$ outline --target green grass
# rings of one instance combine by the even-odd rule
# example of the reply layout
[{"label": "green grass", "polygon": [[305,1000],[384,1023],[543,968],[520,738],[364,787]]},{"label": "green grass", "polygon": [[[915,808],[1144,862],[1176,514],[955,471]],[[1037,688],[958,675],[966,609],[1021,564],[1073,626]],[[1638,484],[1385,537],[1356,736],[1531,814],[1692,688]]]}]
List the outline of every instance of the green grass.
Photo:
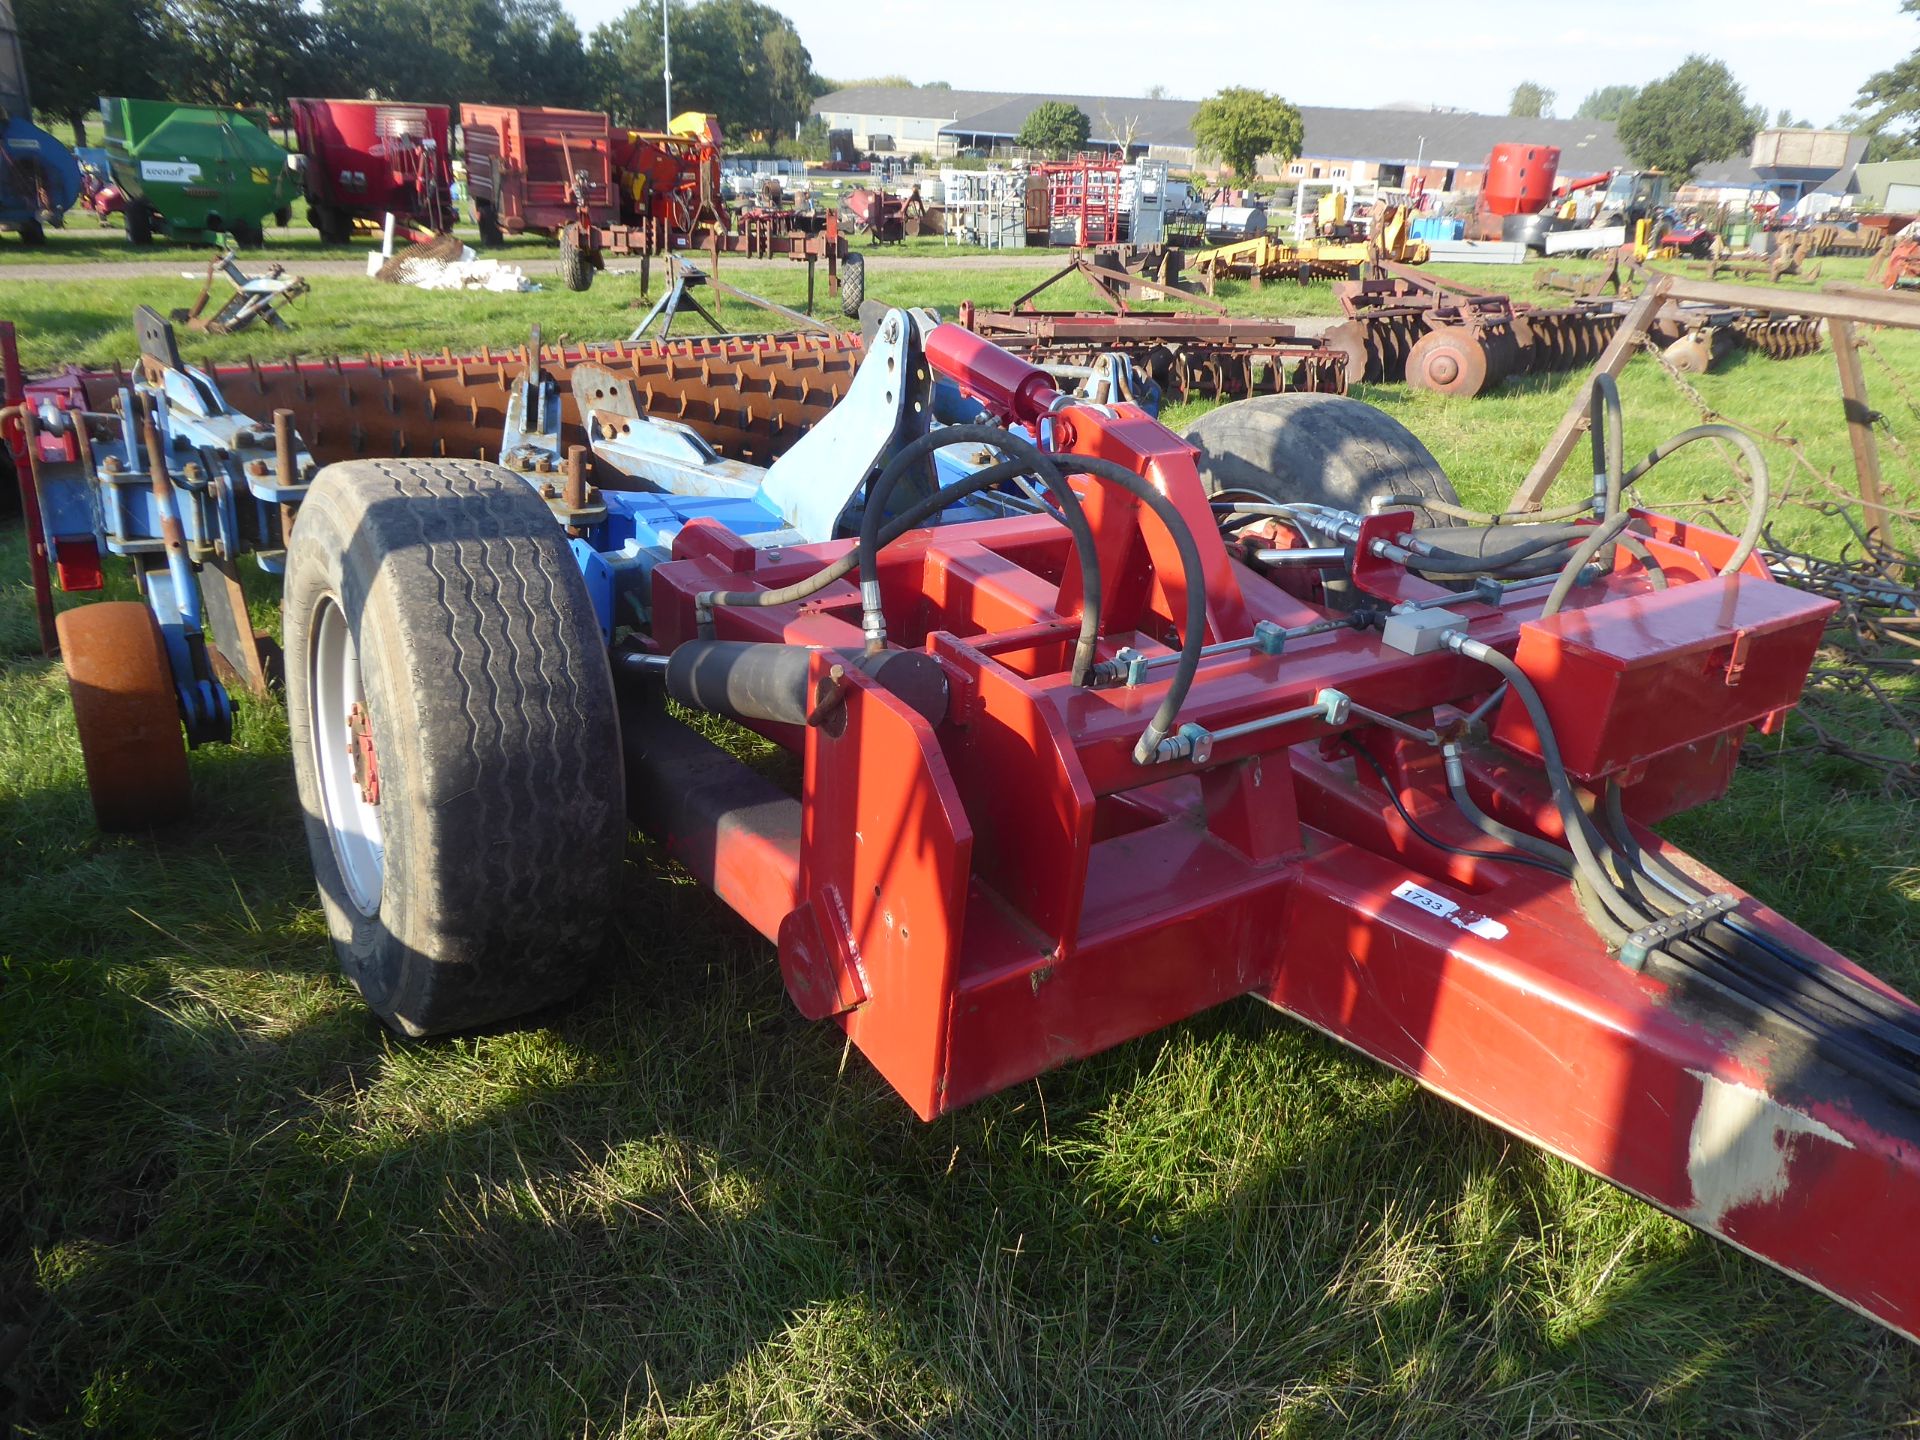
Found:
[{"label": "green grass", "polygon": [[[279,706],[241,701],[236,745],[194,754],[197,821],[160,837],[102,837],[92,830],[62,677],[35,652],[19,529],[0,530],[0,1352],[17,1324],[24,1349],[0,1374],[28,1435],[1206,1435],[1879,1436],[1911,1428],[1920,1406],[1920,1355],[1829,1302],[1248,1001],[1228,1006],[925,1126],[853,1054],[789,1007],[769,948],[642,841],[631,846],[604,972],[583,997],[520,1028],[413,1045],[386,1036],[336,975],[306,869]],[[1669,825],[1674,837],[1788,914],[1912,989],[1920,980],[1920,829],[1912,808],[1838,765],[1743,769],[1728,800]],[[584,296],[419,296],[341,280],[318,282],[288,343],[316,350],[513,342],[538,318],[548,336],[624,333],[633,282],[614,279]],[[1578,382],[1557,376],[1468,402],[1385,389],[1374,395],[1426,439],[1471,502],[1504,499]],[[129,305],[183,303],[192,285],[0,286],[34,367],[130,354]],[[1820,467],[1845,466],[1830,358],[1736,364],[1699,385],[1727,413],[1801,436]],[[1623,381],[1634,451],[1694,419],[1662,374],[1638,359]],[[916,304],[1017,294],[1017,271],[889,276],[886,298]],[[1730,485],[1721,461],[1703,453],[1663,466],[1651,489],[1676,500]],[[1911,442],[1920,424],[1876,374],[1875,396]],[[1891,335],[1877,341],[1908,377],[1920,374],[1920,347]],[[747,283],[790,301],[799,273],[774,269]],[[269,337],[188,344],[197,354],[236,353]],[[1312,293],[1271,287],[1265,301],[1312,304]]]},{"label": "green grass", "polygon": [[[26,248],[13,236],[0,238],[0,273],[9,265],[166,262],[196,263],[203,268],[216,251],[210,246],[175,243],[157,234],[152,244],[138,249],[129,245],[119,216],[103,220],[77,209],[68,213],[63,227],[47,229],[45,246]],[[293,224],[280,228],[269,217],[265,225],[265,245],[262,249],[240,252],[240,261],[251,268],[276,260],[295,265],[303,259],[357,260],[379,243],[375,232],[364,232],[348,245],[327,245],[304,219],[304,201],[295,201]],[[537,236],[507,237],[500,251],[518,260],[553,250],[553,241]],[[471,224],[462,224],[455,231],[470,244],[478,245],[478,232]]]}]

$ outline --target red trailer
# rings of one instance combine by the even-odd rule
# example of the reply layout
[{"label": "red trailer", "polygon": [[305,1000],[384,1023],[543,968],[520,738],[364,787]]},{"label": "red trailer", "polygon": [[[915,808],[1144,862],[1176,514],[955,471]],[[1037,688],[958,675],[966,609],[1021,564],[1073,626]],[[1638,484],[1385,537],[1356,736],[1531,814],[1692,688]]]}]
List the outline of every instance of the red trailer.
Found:
[{"label": "red trailer", "polygon": [[379,226],[388,212],[405,231],[439,233],[451,229],[455,214],[451,196],[450,112],[447,106],[365,100],[296,98],[289,101],[298,150],[306,158],[305,181],[309,220],[327,243],[347,243],[357,222]]},{"label": "red trailer", "polygon": [[498,244],[505,235],[531,231],[552,237],[580,217],[583,208],[594,225],[611,226],[620,218],[613,176],[614,128],[606,113],[537,107],[463,104],[460,111],[469,192],[483,243]]},{"label": "red trailer", "polygon": [[840,263],[846,256],[846,243],[833,216],[815,225],[809,217],[776,208],[749,212],[735,220],[721,194],[722,129],[716,116],[690,111],[673,118],[666,132],[620,131],[611,139],[609,169],[614,181],[612,202],[605,217],[591,183],[573,198],[573,207],[559,235],[561,272],[568,289],[585,291],[608,256],[640,258],[643,295],[648,291],[650,257],[688,250],[705,250],[716,268],[723,253],[761,259],[782,256],[808,264],[808,314],[814,297],[814,265],[827,261],[830,291],[841,294],[844,313],[857,314],[858,296],[840,292]]}]

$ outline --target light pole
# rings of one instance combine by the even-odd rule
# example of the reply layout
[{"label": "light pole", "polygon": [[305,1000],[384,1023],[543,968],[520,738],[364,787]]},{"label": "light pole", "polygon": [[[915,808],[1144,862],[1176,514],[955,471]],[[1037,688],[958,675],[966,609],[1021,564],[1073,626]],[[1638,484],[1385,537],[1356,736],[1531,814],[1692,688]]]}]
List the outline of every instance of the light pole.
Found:
[{"label": "light pole", "polygon": [[665,114],[662,129],[670,128],[673,112],[671,89],[670,0],[662,0],[663,76],[665,95]]}]

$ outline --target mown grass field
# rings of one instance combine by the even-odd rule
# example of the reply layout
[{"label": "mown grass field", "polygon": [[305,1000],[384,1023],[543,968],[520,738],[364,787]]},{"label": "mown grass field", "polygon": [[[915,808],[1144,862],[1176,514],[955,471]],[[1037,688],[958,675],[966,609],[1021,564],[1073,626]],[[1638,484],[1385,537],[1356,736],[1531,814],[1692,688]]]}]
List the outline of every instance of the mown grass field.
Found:
[{"label": "mown grass field", "polygon": [[[195,753],[196,821],[164,835],[104,838],[93,832],[61,672],[37,656],[18,523],[0,530],[0,1414],[27,1435],[950,1435],[1885,1436],[1917,1428],[1920,1356],[1903,1341],[1249,1001],[1235,1004],[923,1126],[853,1053],[790,1009],[770,949],[636,837],[601,978],[577,1001],[510,1030],[418,1045],[386,1036],[336,975],[306,867],[279,708],[242,702],[235,746]],[[1773,905],[1909,989],[1920,988],[1920,832],[1913,806],[1838,763],[1743,768],[1729,800],[1668,825],[1668,833]],[[321,279],[286,344],[314,352],[517,342],[536,319],[548,337],[625,334],[636,282],[611,276],[586,295],[431,296]],[[1372,395],[1426,439],[1470,503],[1505,499],[1579,381],[1534,377],[1475,402],[1383,389]],[[184,305],[196,286],[159,274],[147,281],[0,285],[31,369],[130,356],[132,304]],[[1851,483],[1830,354],[1784,363],[1741,358],[1697,385],[1715,409],[1803,441],[1810,463]],[[874,273],[875,296],[910,305],[1011,298],[1044,271]],[[1632,453],[1698,418],[1653,362],[1639,358],[1623,380]],[[1677,502],[1732,491],[1725,463],[1698,447],[1657,472],[1648,493]],[[1869,377],[1898,437],[1920,445],[1920,415],[1870,358]],[[1236,310],[1321,310],[1325,291],[1276,287],[1231,298]],[[1920,341],[1888,334],[1875,341],[1905,385],[1920,389]],[[792,268],[753,271],[742,283],[791,304],[802,277]],[[269,354],[266,336],[187,344],[191,355]],[[1912,504],[1920,487],[1891,453],[1888,471]],[[1775,445],[1776,476],[1810,491]]]}]

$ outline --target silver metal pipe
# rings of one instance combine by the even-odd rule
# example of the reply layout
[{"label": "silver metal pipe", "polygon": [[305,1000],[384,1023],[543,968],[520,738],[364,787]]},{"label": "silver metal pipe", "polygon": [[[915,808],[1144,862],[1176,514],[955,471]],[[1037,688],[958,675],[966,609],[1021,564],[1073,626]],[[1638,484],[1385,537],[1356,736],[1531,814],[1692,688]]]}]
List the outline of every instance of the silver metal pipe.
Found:
[{"label": "silver metal pipe", "polygon": [[1349,552],[1343,547],[1300,547],[1289,549],[1262,548],[1254,552],[1253,559],[1258,563],[1282,566],[1312,566],[1325,567],[1345,565]]}]

